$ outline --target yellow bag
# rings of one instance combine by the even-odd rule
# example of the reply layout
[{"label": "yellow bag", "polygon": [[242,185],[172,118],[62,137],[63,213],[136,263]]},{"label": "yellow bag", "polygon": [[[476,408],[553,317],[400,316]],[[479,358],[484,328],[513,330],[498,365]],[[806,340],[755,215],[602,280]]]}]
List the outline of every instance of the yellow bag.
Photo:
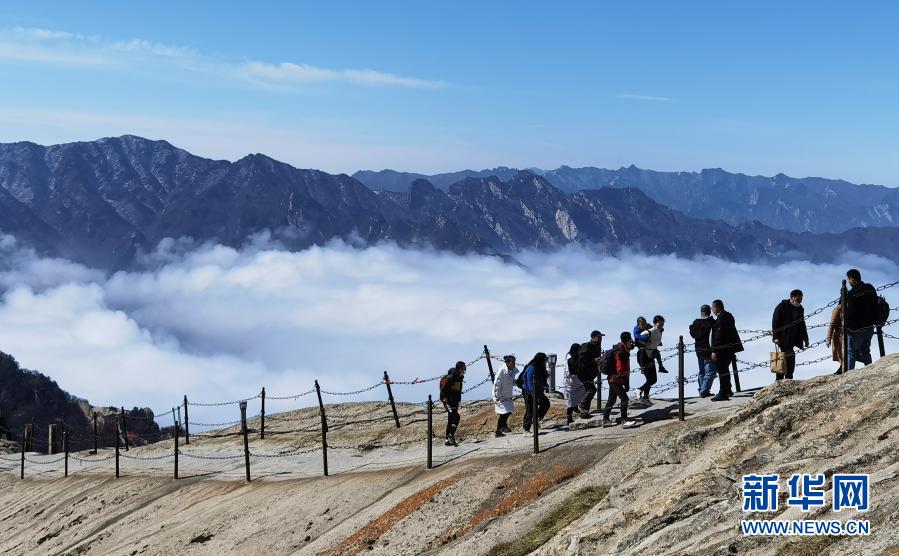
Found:
[{"label": "yellow bag", "polygon": [[770,368],[772,373],[781,374],[786,374],[786,353],[777,348],[775,352],[770,352]]}]

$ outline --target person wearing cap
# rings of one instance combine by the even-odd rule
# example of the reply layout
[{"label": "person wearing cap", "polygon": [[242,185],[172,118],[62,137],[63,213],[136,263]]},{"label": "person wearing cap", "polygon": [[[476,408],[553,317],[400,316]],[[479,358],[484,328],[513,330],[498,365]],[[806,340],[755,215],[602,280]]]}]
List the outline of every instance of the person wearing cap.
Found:
[{"label": "person wearing cap", "polygon": [[590,408],[593,398],[597,394],[596,380],[598,373],[598,365],[602,352],[601,343],[603,335],[599,330],[593,330],[590,335],[590,341],[582,344],[578,353],[578,371],[577,375],[580,379],[585,389],[585,395],[583,400],[580,404],[581,418],[590,418]]},{"label": "person wearing cap", "polygon": [[573,421],[573,414],[578,409],[586,394],[586,390],[582,380],[577,376],[578,354],[581,347],[579,343],[573,343],[569,349],[567,363],[564,379],[565,389],[565,396],[567,404],[567,422],[570,426]]},{"label": "person wearing cap", "polygon": [[498,416],[495,437],[503,437],[507,433],[512,432],[508,425],[508,420],[514,408],[513,400],[514,396],[513,389],[515,378],[516,368],[515,364],[516,360],[514,355],[507,355],[503,357],[504,365],[496,375],[493,386],[493,395],[495,407],[495,411]]}]

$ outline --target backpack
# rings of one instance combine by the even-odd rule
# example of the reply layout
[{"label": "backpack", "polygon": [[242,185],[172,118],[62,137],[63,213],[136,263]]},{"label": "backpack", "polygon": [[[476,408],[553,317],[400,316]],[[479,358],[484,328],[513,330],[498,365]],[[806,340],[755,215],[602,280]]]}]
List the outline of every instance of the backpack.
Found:
[{"label": "backpack", "polygon": [[452,377],[450,372],[442,377],[439,382],[439,400],[443,402],[445,397],[444,395],[445,389],[449,382]]},{"label": "backpack", "polygon": [[523,389],[524,383],[525,374],[525,370],[522,370],[517,376],[515,380],[515,384],[519,389]]},{"label": "backpack", "polygon": [[612,348],[604,352],[600,359],[599,368],[600,372],[605,375],[609,375],[616,374],[616,371],[614,361],[614,355],[618,352],[618,348]]},{"label": "backpack", "polygon": [[878,296],[875,305],[874,315],[875,325],[880,326],[884,324],[889,318],[891,310],[890,306],[886,299],[882,296]]}]

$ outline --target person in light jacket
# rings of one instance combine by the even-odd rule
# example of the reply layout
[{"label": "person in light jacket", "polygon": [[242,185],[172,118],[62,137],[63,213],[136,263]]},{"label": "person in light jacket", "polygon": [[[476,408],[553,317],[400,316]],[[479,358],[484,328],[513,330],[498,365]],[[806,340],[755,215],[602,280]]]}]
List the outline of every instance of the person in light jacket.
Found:
[{"label": "person in light jacket", "polygon": [[507,433],[512,432],[508,425],[508,420],[514,409],[513,399],[514,395],[513,391],[516,369],[516,358],[512,355],[508,355],[503,358],[504,362],[504,367],[500,369],[495,378],[493,386],[493,395],[495,407],[495,411],[498,416],[495,437],[503,437]]},{"label": "person in light jacket", "polygon": [[826,342],[827,346],[831,348],[832,352],[832,360],[838,362],[840,365],[834,374],[839,375],[843,373],[843,351],[842,318],[842,306],[838,303],[832,312],[830,323],[827,332]]}]

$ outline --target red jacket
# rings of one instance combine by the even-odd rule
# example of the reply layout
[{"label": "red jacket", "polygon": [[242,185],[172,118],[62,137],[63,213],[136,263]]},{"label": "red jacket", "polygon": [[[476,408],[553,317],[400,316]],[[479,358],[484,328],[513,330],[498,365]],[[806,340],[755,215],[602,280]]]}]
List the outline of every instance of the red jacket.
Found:
[{"label": "red jacket", "polygon": [[615,374],[608,375],[608,382],[611,384],[628,385],[630,376],[630,350],[625,346],[623,342],[620,342],[612,348],[616,351],[613,358]]}]

